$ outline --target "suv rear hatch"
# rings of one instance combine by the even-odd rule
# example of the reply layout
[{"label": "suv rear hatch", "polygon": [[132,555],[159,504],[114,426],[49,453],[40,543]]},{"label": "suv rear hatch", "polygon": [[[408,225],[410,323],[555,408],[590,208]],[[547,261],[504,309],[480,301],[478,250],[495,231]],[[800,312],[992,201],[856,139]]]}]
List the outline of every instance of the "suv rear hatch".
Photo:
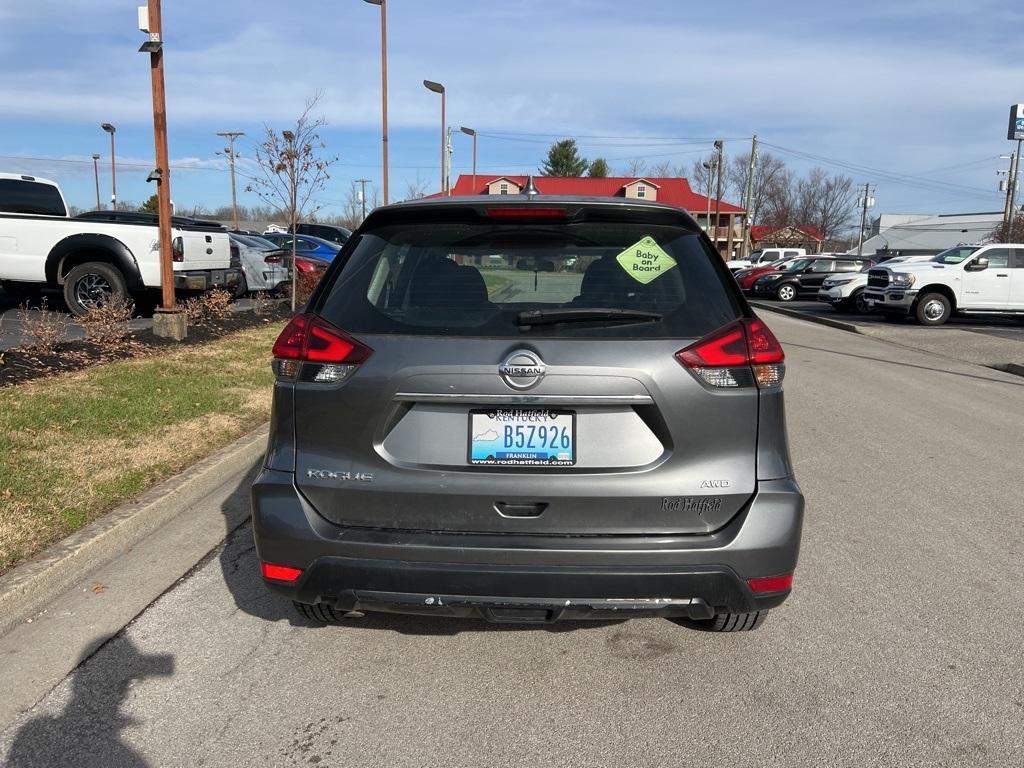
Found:
[{"label": "suv rear hatch", "polygon": [[296,484],[319,515],[344,526],[425,531],[603,535],[707,533],[720,527],[740,511],[755,491],[759,391],[754,377],[781,376],[781,349],[760,322],[745,317],[727,272],[686,215],[668,208],[604,203],[402,205],[371,216],[311,302],[312,313],[300,317],[275,346],[279,374],[294,377]]}]

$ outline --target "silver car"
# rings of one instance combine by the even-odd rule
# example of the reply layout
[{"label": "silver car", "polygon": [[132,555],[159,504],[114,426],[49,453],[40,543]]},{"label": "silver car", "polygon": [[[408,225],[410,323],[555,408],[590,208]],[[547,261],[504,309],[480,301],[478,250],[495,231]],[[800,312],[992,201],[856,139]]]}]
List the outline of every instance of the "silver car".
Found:
[{"label": "silver car", "polygon": [[328,270],[304,312],[293,319],[274,346],[275,389],[271,433],[264,466],[252,488],[253,523],[262,576],[269,588],[293,600],[302,616],[319,623],[339,620],[350,611],[387,611],[517,622],[658,615],[717,632],[753,629],[789,595],[798,555],[804,503],[789,459],[783,405],[784,354],[776,338],[747,305],[721,259],[689,215],[671,206],[620,199],[511,196],[428,199],[379,208],[369,215]]},{"label": "silver car", "polygon": [[242,270],[242,278],[236,292],[240,296],[252,291],[272,291],[288,279],[288,268],[283,261],[284,251],[277,245],[261,237],[230,233],[231,242],[238,247]]}]

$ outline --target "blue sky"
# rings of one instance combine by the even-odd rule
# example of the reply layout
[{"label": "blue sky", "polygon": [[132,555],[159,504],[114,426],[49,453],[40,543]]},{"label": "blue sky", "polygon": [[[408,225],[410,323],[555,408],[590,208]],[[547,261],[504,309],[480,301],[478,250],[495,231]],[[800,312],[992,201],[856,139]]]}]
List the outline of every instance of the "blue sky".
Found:
[{"label": "blue sky", "polygon": [[[808,169],[816,155],[859,182],[877,184],[877,212],[1001,210],[996,171],[1011,148],[1004,136],[1010,103],[1024,101],[1024,73],[1006,34],[1024,27],[1024,11],[1018,3],[983,0],[918,0],[837,4],[791,0],[785,4],[739,1],[715,6],[670,0],[502,0],[389,0],[391,196],[400,198],[417,178],[437,189],[439,99],[420,85],[425,77],[448,86],[449,124],[480,130],[479,163],[482,173],[527,172],[537,167],[550,141],[560,136],[603,137],[579,139],[586,157],[604,156],[619,170],[634,156],[689,165],[721,135],[729,152],[745,151],[754,132],[797,169]],[[263,0],[173,0],[164,9],[173,198],[181,207],[225,204],[231,195],[216,130],[243,130],[243,163],[264,126],[287,127],[313,92],[323,90],[324,141],[341,160],[320,199],[335,212],[356,177],[379,181],[379,9],[358,0],[307,0],[285,4]],[[143,181],[154,160],[147,56],[137,53],[136,0],[0,0],[0,170],[31,172],[59,180],[71,203],[86,207],[95,203],[90,155],[98,151],[107,165],[109,146],[100,121],[118,125],[119,198],[140,201],[152,190]],[[470,141],[455,135],[455,172],[469,172]],[[109,174],[102,168],[103,198],[109,197]],[[253,194],[241,193],[241,202],[258,202]]]}]

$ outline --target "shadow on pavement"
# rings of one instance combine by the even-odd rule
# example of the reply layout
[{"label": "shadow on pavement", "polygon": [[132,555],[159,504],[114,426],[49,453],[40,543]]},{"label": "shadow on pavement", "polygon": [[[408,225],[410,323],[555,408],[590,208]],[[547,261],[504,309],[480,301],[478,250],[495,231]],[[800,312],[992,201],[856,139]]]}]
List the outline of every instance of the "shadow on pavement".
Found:
[{"label": "shadow on pavement", "polygon": [[9,768],[72,766],[79,768],[113,768],[147,766],[145,760],[120,739],[122,730],[136,722],[119,710],[134,682],[153,677],[170,676],[174,671],[174,656],[167,654],[142,655],[130,640],[120,636],[107,643],[99,652],[84,659],[74,674],[71,697],[61,715],[38,715],[19,729],[5,765]]},{"label": "shadow on pavement", "polygon": [[[227,530],[227,537],[219,555],[224,581],[238,608],[248,614],[267,621],[287,620],[292,626],[314,629],[326,626],[303,619],[288,600],[269,591],[262,582],[248,513],[250,484],[258,471],[258,466],[247,474],[222,506]],[[409,635],[434,636],[455,635],[466,632],[541,631],[559,633],[598,628],[621,623],[627,620],[564,621],[551,624],[495,624],[478,619],[382,613],[368,613],[357,618],[346,619],[340,626],[356,629],[384,630]]]}]

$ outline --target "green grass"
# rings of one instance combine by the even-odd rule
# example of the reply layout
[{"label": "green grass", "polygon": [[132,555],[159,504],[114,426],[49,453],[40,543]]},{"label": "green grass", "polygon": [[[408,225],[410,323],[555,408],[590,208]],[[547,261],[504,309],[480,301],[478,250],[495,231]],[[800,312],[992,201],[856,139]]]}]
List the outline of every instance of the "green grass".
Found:
[{"label": "green grass", "polygon": [[493,273],[486,270],[480,270],[488,291],[488,295],[493,297],[500,291],[512,283],[511,279]]},{"label": "green grass", "polygon": [[148,357],[105,364],[77,373],[0,390],[0,557],[0,573],[88,523],[117,505],[242,435],[267,419],[273,378],[269,365],[269,351],[280,325],[270,324],[204,344]]}]

